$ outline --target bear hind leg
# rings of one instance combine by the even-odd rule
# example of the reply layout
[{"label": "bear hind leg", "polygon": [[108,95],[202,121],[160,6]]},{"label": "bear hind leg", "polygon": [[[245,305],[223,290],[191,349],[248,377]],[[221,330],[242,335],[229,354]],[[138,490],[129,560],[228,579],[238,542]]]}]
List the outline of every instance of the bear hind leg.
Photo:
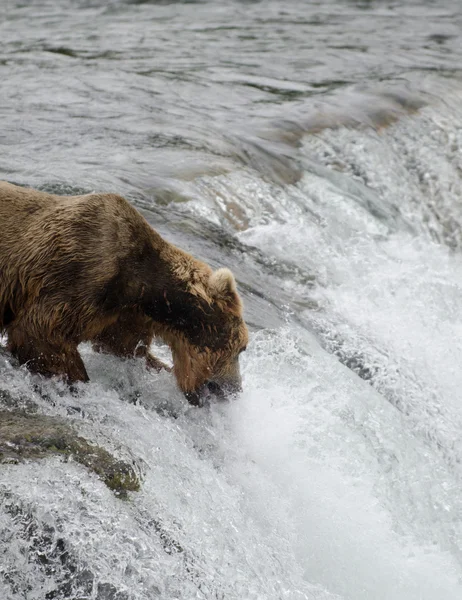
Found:
[{"label": "bear hind leg", "polygon": [[89,378],[76,344],[66,343],[51,343],[45,340],[37,340],[25,335],[21,329],[16,328],[8,333],[8,347],[13,356],[15,356],[21,365],[26,365],[31,372],[37,373],[47,377],[51,377],[55,376],[63,378],[66,382],[70,384],[78,382],[88,382]]}]

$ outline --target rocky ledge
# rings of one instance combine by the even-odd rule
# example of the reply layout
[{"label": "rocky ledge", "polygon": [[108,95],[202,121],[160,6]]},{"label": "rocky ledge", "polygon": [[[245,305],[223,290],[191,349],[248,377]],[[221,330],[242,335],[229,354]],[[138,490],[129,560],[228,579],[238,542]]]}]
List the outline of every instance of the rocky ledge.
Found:
[{"label": "rocky ledge", "polygon": [[59,456],[65,461],[74,460],[94,472],[118,496],[124,498],[129,491],[138,491],[140,487],[140,478],[134,465],[114,458],[108,451],[96,445],[92,444],[77,434],[72,427],[59,418],[35,413],[31,415],[30,409],[18,409],[8,410],[0,407],[0,464],[14,464],[31,460],[39,460],[52,455]]}]

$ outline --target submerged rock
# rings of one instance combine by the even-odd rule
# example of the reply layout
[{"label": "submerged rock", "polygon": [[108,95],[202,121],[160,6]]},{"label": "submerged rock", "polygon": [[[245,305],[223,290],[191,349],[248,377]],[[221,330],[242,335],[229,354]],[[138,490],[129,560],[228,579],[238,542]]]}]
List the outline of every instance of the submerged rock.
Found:
[{"label": "submerged rock", "polygon": [[107,581],[101,581],[88,565],[76,554],[75,550],[63,536],[56,525],[48,523],[38,517],[30,506],[14,493],[0,490],[0,506],[6,515],[11,519],[10,524],[11,529],[6,534],[20,554],[26,558],[28,568],[24,570],[24,564],[19,561],[9,561],[4,572],[0,569],[0,578],[16,593],[15,597],[29,597],[31,589],[28,582],[31,570],[39,580],[33,584],[40,586],[44,600],[82,600],[90,598],[101,600],[129,600],[130,596]]},{"label": "submerged rock", "polygon": [[128,491],[138,491],[140,487],[140,479],[133,465],[115,458],[106,450],[96,445],[91,444],[83,438],[77,435],[75,431],[60,418],[37,414],[30,414],[22,410],[11,411],[5,410],[0,410],[0,463],[17,463],[27,460],[36,460],[52,455],[59,455],[65,460],[73,459],[97,474],[104,483],[120,497],[126,497]]}]

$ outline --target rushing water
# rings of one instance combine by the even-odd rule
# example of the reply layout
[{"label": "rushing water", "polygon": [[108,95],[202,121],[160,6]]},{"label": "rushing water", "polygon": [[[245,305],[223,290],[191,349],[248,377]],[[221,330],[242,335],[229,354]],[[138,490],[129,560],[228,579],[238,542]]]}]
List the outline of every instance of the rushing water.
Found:
[{"label": "rushing water", "polygon": [[121,501],[81,465],[53,460],[0,467],[0,600],[127,600],[176,599],[459,600],[462,596],[462,78],[462,17],[459,0],[372,1],[164,2],[107,0],[5,0],[0,7],[0,178],[60,193],[115,191],[125,194],[166,238],[216,266],[228,266],[235,272],[246,306],[252,340],[242,360],[244,391],[239,400],[202,409],[189,408],[169,375],[146,373],[140,363],[95,355],[88,346],[81,348],[92,382],[81,386],[77,396],[55,381],[36,387],[37,380],[0,353],[0,387],[46,414],[64,416],[81,434],[120,457],[135,461],[143,477],[142,490]]}]

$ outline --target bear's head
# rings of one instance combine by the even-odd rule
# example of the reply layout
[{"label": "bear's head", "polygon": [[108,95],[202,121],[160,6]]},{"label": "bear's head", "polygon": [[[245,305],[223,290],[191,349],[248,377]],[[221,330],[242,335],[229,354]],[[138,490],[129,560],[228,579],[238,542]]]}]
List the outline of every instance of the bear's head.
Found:
[{"label": "bear's head", "polygon": [[[200,404],[202,396],[207,389],[220,396],[241,390],[241,378],[239,364],[239,356],[246,348],[248,341],[248,330],[243,319],[243,310],[242,303],[237,291],[235,278],[229,269],[221,268],[213,272],[209,268],[196,271],[193,277],[189,271],[187,292],[171,299],[171,308],[174,315],[175,326],[164,336],[172,351],[175,375],[179,386],[191,404]],[[177,300],[181,297],[181,307]]]}]

